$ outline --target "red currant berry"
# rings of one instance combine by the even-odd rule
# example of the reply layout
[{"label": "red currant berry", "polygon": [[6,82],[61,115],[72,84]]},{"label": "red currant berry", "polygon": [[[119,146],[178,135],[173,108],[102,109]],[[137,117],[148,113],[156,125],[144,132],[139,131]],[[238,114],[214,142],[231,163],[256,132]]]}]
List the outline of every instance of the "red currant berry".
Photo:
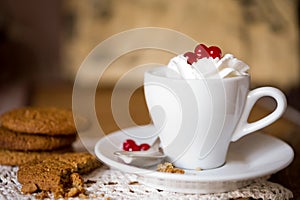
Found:
[{"label": "red currant berry", "polygon": [[140,145],[140,149],[141,151],[145,151],[149,149],[150,147],[150,145],[148,144],[144,143]]},{"label": "red currant berry", "polygon": [[191,65],[193,63],[197,61],[197,59],[196,55],[192,52],[188,52],[183,55],[186,57],[187,57],[187,63]]},{"label": "red currant berry", "polygon": [[131,147],[132,146],[128,143],[124,142],[123,145],[123,150],[125,151],[129,151],[129,150]]},{"label": "red currant berry", "polygon": [[140,151],[140,146],[135,144],[129,148],[129,151]]},{"label": "red currant berry", "polygon": [[197,58],[199,59],[207,57],[209,57],[208,50],[208,49],[204,44],[200,44],[196,46],[194,51],[196,55]]},{"label": "red currant berry", "polygon": [[208,48],[208,51],[209,55],[213,58],[217,58],[215,57],[221,58],[222,54],[221,49],[219,47],[215,46],[211,46]]},{"label": "red currant berry", "polygon": [[133,148],[131,147],[137,146],[137,145],[134,140],[130,139],[128,139],[124,142],[123,143],[123,150],[126,151],[131,151],[129,150]]},{"label": "red currant berry", "polygon": [[125,142],[125,143],[129,143],[131,145],[136,145],[136,142],[135,141],[131,139],[127,139]]}]

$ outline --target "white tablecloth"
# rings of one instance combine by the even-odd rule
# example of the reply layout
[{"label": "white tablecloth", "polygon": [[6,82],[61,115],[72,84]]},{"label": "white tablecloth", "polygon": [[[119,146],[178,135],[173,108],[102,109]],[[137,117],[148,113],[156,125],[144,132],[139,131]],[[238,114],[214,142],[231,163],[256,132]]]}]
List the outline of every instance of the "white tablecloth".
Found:
[{"label": "white tablecloth", "polygon": [[[111,169],[103,165],[102,167],[85,176],[84,177],[87,196],[91,199],[171,199],[201,199],[223,199],[240,198],[238,197],[246,198],[251,197],[255,199],[261,199],[265,200],[270,199],[290,199],[293,195],[291,191],[278,184],[270,182],[265,179],[259,179],[250,185],[244,188],[229,192],[223,193],[200,195],[202,194],[186,194],[163,191],[143,185],[138,182],[138,176]],[[0,199],[16,199],[20,200],[35,199],[35,195],[23,195],[20,191],[21,187],[20,183],[18,183],[16,174],[17,174],[18,167],[0,166]],[[75,200],[79,198],[71,198]],[[52,198],[51,193],[49,198]]]}]

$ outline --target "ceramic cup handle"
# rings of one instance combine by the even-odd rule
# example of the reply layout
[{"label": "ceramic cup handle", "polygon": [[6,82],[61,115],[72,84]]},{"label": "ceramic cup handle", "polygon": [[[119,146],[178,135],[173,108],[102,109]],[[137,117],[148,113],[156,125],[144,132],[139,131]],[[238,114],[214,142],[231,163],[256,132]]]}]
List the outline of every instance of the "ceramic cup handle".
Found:
[{"label": "ceramic cup handle", "polygon": [[[244,136],[248,134],[263,128],[269,125],[281,117],[285,110],[287,105],[286,98],[284,94],[279,90],[275,88],[271,87],[262,87],[253,90],[249,92],[247,98],[243,113],[242,114],[241,118],[232,136],[232,137],[231,141],[235,141]],[[247,121],[250,113],[254,105],[260,98],[264,97],[266,96],[273,97],[277,104],[277,106],[273,112],[259,120],[254,122],[250,123]]]}]

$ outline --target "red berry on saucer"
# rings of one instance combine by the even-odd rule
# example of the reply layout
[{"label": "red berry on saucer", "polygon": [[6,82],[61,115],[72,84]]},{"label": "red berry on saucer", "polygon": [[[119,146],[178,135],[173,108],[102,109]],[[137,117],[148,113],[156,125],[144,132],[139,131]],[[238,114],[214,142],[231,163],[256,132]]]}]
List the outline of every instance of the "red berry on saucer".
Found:
[{"label": "red berry on saucer", "polygon": [[148,144],[144,143],[140,145],[140,149],[141,151],[145,151],[149,149],[150,147],[150,145]]},{"label": "red berry on saucer", "polygon": [[123,146],[122,147],[124,151],[145,151],[149,149],[150,147],[150,145],[145,143],[140,144],[142,145],[137,145],[135,141],[131,139],[128,139],[123,142]]},{"label": "red berry on saucer", "polygon": [[217,58],[221,58],[222,54],[221,49],[219,47],[215,46],[211,46],[207,49],[209,56],[210,54],[210,57],[214,58],[219,57]]},{"label": "red berry on saucer", "polygon": [[125,151],[129,151],[129,150],[131,147],[132,146],[128,143],[124,142],[123,145],[123,150]]},{"label": "red berry on saucer", "polygon": [[209,57],[208,49],[209,48],[204,45],[204,44],[200,44],[196,46],[194,51],[195,53],[197,58],[199,59],[207,57]]},{"label": "red berry on saucer", "polygon": [[124,143],[128,143],[130,145],[136,145],[136,142],[135,141],[131,139],[127,139]]},{"label": "red berry on saucer", "polygon": [[191,65],[192,64],[197,61],[197,56],[192,52],[188,52],[183,55],[186,57],[187,57],[187,63]]},{"label": "red berry on saucer", "polygon": [[141,149],[139,145],[134,144],[134,145],[129,148],[129,151],[140,151]]},{"label": "red berry on saucer", "polygon": [[137,145],[134,140],[130,139],[128,139],[124,142],[123,143],[123,150],[126,151],[131,151],[131,150],[134,146],[134,149],[136,145],[137,147]]}]

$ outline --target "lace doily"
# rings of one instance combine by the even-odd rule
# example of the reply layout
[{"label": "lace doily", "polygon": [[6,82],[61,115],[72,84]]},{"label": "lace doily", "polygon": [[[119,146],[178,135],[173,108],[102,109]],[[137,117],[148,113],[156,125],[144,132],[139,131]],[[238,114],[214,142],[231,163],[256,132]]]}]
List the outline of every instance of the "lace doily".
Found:
[{"label": "lace doily", "polygon": [[[255,182],[248,186],[237,190],[223,193],[207,194],[186,194],[163,191],[143,185],[138,182],[138,176],[111,169],[105,166],[104,166],[85,176],[84,177],[86,190],[89,199],[183,199],[181,200],[188,199],[220,199],[245,198],[250,198],[268,200],[280,200],[293,198],[293,195],[291,191],[278,184],[270,182],[265,179],[257,179]],[[0,199],[17,199],[22,200],[35,199],[35,195],[24,195],[20,192],[21,186],[17,179],[17,173],[18,167],[0,166]],[[77,197],[72,199],[78,199]]]}]

